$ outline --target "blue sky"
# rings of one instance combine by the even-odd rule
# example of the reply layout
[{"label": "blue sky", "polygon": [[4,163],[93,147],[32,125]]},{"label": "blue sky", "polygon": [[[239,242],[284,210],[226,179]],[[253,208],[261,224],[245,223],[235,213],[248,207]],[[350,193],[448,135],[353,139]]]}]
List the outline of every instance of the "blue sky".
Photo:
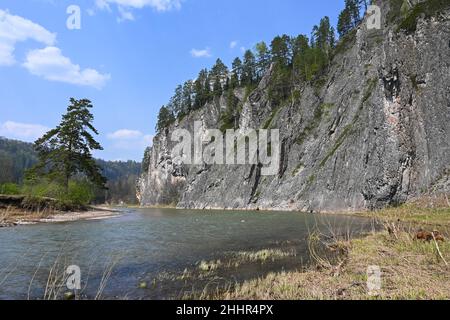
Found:
[{"label": "blue sky", "polygon": [[[345,0],[225,0],[35,0],[0,0],[0,136],[28,141],[32,141],[44,131],[57,125],[70,97],[91,99],[94,105],[95,125],[100,132],[99,140],[106,149],[94,155],[109,160],[141,160],[145,146],[150,145],[159,108],[168,101],[176,85],[195,78],[201,68],[212,66],[219,56],[228,65],[237,56],[241,56],[244,48],[253,48],[256,43],[263,40],[269,43],[274,36],[285,33],[289,35],[308,34],[321,17],[328,15],[334,25]],[[81,10],[81,30],[69,30],[65,24],[70,15],[65,12],[70,5],[77,5]]]}]

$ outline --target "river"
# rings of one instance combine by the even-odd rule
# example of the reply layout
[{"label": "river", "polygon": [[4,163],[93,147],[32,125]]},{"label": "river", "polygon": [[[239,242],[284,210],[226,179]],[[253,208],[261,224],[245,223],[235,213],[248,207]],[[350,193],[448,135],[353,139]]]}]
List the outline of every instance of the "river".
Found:
[{"label": "river", "polygon": [[[61,298],[66,291],[64,270],[70,265],[80,266],[82,288],[79,292],[80,298],[123,299],[168,299],[185,297],[193,290],[202,290],[206,286],[223,285],[263,276],[269,272],[287,270],[296,270],[309,263],[308,254],[308,236],[314,228],[341,233],[349,231],[356,235],[372,227],[367,219],[338,215],[318,215],[282,212],[214,211],[199,211],[164,209],[123,209],[123,214],[115,218],[96,221],[80,221],[67,223],[41,224],[0,229],[0,299],[38,299]],[[256,252],[265,249],[280,250],[288,254],[282,257],[260,261],[241,261],[238,265],[233,258],[244,252]],[[200,269],[200,261],[219,261],[222,265],[209,271]]]}]

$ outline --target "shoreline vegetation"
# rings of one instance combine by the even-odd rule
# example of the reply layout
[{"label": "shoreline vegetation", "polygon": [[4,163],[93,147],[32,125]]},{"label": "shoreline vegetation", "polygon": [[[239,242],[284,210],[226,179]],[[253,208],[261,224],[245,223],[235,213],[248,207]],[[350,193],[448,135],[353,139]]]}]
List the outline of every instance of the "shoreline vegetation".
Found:
[{"label": "shoreline vegetation", "polygon": [[[450,257],[450,246],[448,242],[442,241],[428,241],[415,238],[414,234],[400,227],[394,234],[387,231],[373,233],[357,239],[339,241],[329,250],[340,250],[340,258],[333,262],[321,257],[317,257],[312,266],[304,270],[288,272],[271,273],[265,277],[244,282],[230,288],[210,294],[204,294],[201,299],[242,300],[345,300],[399,299],[403,300],[440,299],[450,299],[450,270],[448,266],[448,261]],[[369,292],[367,285],[368,278],[367,272],[368,266],[379,266],[381,270],[381,289],[376,292]]]},{"label": "shoreline vegetation", "polygon": [[[372,218],[381,228],[354,238],[347,236],[333,236],[332,241],[323,234],[312,232],[309,237],[309,249],[312,263],[309,267],[289,272],[273,272],[264,277],[247,281],[224,288],[219,288],[185,296],[184,299],[247,300],[377,300],[393,299],[412,300],[431,299],[435,300],[450,299],[450,206],[419,207],[417,203],[354,215]],[[369,292],[367,283],[369,266],[378,266],[381,270],[381,291]],[[320,247],[326,247],[326,252],[319,250]]]}]

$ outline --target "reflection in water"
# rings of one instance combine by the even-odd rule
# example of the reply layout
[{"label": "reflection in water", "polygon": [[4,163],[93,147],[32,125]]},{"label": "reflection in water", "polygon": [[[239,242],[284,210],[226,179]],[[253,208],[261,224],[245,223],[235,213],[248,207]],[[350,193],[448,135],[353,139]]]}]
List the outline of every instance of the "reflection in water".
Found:
[{"label": "reflection in water", "polygon": [[[263,275],[270,271],[275,271],[300,268],[308,259],[306,240],[310,231],[318,227],[345,234],[349,229],[356,233],[368,228],[370,223],[364,219],[343,216],[323,215],[318,216],[298,213],[223,211],[197,211],[162,209],[137,209],[126,211],[122,216],[108,220],[96,221],[83,221],[59,224],[43,224],[4,229],[0,230],[0,299],[25,299],[29,296],[34,299],[44,298],[50,269],[53,273],[70,265],[79,265],[82,273],[83,297],[94,298],[107,277],[107,282],[101,298],[145,298],[160,299],[177,297],[190,287],[200,288],[211,281],[240,281]],[[234,254],[272,248],[294,253],[280,259],[268,259],[262,263],[248,263],[243,261],[236,267],[231,267]],[[199,261],[218,261],[228,268],[218,268],[213,272],[199,272]],[[64,293],[68,289],[58,286],[58,293]]]}]

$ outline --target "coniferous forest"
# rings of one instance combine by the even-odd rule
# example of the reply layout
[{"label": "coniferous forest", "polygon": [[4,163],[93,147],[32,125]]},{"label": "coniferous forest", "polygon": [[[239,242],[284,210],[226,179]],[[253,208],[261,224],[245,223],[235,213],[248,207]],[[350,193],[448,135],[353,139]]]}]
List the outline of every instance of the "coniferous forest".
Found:
[{"label": "coniferous forest", "polygon": [[[217,59],[211,70],[202,69],[195,80],[188,80],[183,84],[177,86],[167,105],[161,107],[157,120],[156,131],[161,132],[177,119],[181,119],[191,112],[199,109],[223,95],[227,98],[227,109],[222,118],[222,129],[235,129],[238,122],[239,106],[232,92],[238,88],[243,88],[250,92],[255,88],[271,66],[273,74],[269,89],[269,94],[272,105],[277,106],[290,97],[297,95],[295,83],[306,82],[320,84],[321,79],[328,67],[333,55],[345,46],[347,38],[353,38],[352,31],[361,21],[363,12],[367,10],[370,0],[345,0],[345,7],[339,15],[337,30],[333,27],[328,16],[323,17],[318,24],[313,27],[310,35],[301,34],[297,36],[290,36],[285,34],[275,37],[269,45],[265,41],[258,42],[253,50],[246,50],[242,58],[237,57],[232,61],[231,69],[227,67],[221,59]],[[336,35],[336,30],[342,40],[338,43]]]}]

